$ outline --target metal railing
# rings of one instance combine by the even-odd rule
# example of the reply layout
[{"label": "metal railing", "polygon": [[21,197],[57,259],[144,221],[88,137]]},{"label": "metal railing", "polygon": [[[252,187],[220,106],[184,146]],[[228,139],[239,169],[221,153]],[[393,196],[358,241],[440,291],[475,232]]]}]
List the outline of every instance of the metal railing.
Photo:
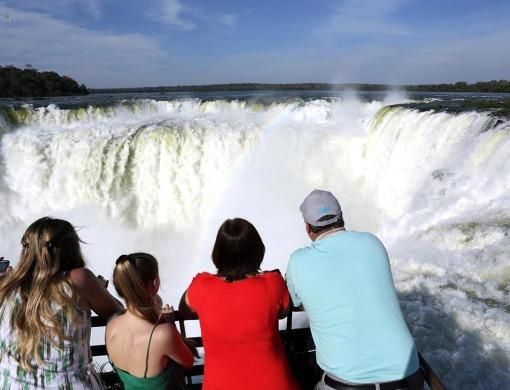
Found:
[{"label": "metal railing", "polygon": [[[293,309],[286,317],[286,328],[280,331],[280,335],[285,345],[288,359],[293,372],[299,382],[300,382],[304,389],[313,388],[314,383],[319,379],[321,372],[315,362],[315,347],[309,328],[293,328],[293,313],[302,311],[299,309]],[[431,390],[447,390],[439,377],[430,366],[422,355],[418,352],[420,364],[420,368],[424,376],[425,381]],[[192,368],[183,370],[186,380],[186,386],[190,389],[200,389],[200,383],[204,370],[204,365],[201,363],[196,363]],[[177,310],[175,313],[175,321],[183,337],[187,337],[186,324],[188,321],[198,321],[198,316],[191,319],[184,319]],[[93,356],[107,356],[106,346],[102,344],[100,345],[91,345],[91,351]],[[106,321],[99,317],[92,317],[92,327],[105,327]],[[188,337],[194,341],[198,347],[203,347],[202,337]],[[107,373],[102,373],[102,375],[112,375]]]}]

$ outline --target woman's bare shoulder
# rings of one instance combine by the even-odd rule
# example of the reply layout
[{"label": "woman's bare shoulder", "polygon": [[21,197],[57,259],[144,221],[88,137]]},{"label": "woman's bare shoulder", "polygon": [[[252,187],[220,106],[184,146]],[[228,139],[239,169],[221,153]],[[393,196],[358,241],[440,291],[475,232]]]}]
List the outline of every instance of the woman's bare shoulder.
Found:
[{"label": "woman's bare shoulder", "polygon": [[125,310],[115,314],[109,319],[108,320],[106,327],[106,333],[107,337],[110,336],[115,335],[116,333],[125,329],[128,321],[126,321]]},{"label": "woman's bare shoulder", "polygon": [[153,339],[155,339],[159,342],[171,342],[176,336],[178,332],[174,324],[168,323],[161,323],[156,326],[154,330]]},{"label": "woman's bare shoulder", "polygon": [[114,327],[123,326],[123,325],[126,321],[126,311],[125,309],[123,310],[118,312],[113,315],[108,319],[107,323],[107,327],[114,328]]}]

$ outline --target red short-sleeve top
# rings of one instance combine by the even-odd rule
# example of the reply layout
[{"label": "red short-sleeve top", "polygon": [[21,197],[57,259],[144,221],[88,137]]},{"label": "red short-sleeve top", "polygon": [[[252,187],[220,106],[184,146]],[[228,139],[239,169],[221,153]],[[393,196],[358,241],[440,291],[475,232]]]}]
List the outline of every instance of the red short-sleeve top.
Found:
[{"label": "red short-sleeve top", "polygon": [[205,361],[203,390],[219,389],[297,389],[298,387],[291,374],[286,358],[283,345],[278,332],[278,318],[279,312],[288,308],[290,300],[285,282],[278,271],[270,271],[229,283],[218,276],[204,272],[196,275],[188,289],[188,299],[190,305],[199,317],[205,353]]}]

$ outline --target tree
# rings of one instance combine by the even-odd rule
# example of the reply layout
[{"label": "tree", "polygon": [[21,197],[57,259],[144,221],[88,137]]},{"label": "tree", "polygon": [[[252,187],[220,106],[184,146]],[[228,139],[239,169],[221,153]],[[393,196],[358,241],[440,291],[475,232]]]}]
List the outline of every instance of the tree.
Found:
[{"label": "tree", "polygon": [[29,97],[52,96],[84,95],[89,93],[87,87],[83,84],[79,85],[76,81],[69,77],[60,75],[54,72],[38,72],[31,64],[26,64],[24,69],[19,69],[11,65],[8,65],[4,67],[0,66],[0,97]]}]

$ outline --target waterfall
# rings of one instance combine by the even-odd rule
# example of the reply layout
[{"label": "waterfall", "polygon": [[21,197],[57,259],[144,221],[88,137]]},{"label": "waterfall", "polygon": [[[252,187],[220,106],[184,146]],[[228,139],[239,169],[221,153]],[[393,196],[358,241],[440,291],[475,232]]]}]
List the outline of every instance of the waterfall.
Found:
[{"label": "waterfall", "polygon": [[209,257],[217,228],[224,219],[238,216],[250,219],[259,230],[268,250],[262,267],[285,269],[290,251],[308,244],[298,209],[299,203],[314,187],[334,191],[343,207],[347,228],[373,231],[385,242],[391,258],[394,277],[406,317],[420,348],[451,386],[477,388],[485,377],[487,387],[496,388],[510,384],[510,268],[508,235],[510,231],[510,163],[506,154],[510,147],[510,122],[479,112],[454,113],[419,110],[382,101],[362,102],[350,97],[278,101],[267,104],[242,101],[185,99],[172,101],[134,100],[75,108],[21,106],[0,111],[1,154],[0,203],[4,214],[0,222],[0,254],[16,260],[20,235],[30,222],[43,215],[61,216],[80,226],[90,267],[110,276],[114,259],[121,253],[143,250],[153,253],[160,259],[168,288],[162,292],[173,305],[196,272],[213,269]]}]

